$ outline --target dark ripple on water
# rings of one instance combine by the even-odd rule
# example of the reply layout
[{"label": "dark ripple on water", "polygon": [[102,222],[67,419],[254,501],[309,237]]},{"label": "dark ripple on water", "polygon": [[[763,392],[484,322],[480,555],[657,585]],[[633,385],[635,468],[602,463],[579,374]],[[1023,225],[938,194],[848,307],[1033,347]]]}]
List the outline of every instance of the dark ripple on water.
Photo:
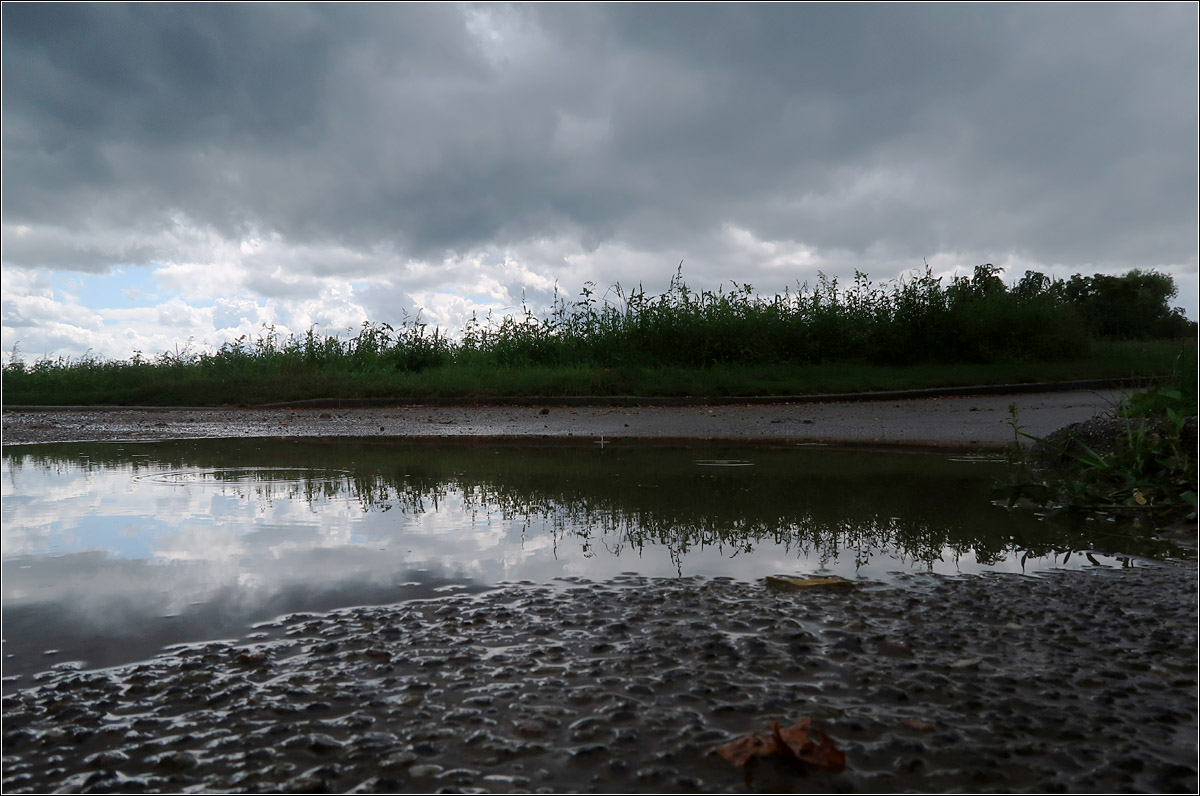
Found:
[{"label": "dark ripple on water", "polygon": [[[851,591],[778,593],[727,579],[650,580],[632,576],[601,584],[580,580],[555,588],[514,583],[485,594],[289,617],[265,625],[239,643],[215,642],[172,648],[150,662],[103,671],[51,670],[23,691],[6,681],[4,701],[4,792],[258,792],[861,791],[1196,791],[1196,569],[1168,564],[1137,571],[1064,572],[1041,578],[999,575],[957,579],[902,575],[900,588],[867,583]],[[846,772],[802,777],[766,762],[745,775],[710,753],[736,735],[812,714],[847,755]]]}]

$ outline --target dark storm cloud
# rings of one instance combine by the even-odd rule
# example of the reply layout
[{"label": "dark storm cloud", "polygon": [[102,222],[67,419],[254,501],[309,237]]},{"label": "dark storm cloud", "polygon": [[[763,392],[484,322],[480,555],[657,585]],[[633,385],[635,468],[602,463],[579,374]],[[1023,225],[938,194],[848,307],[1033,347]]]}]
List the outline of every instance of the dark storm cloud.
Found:
[{"label": "dark storm cloud", "polygon": [[[675,161],[703,169],[704,186],[722,196],[723,211],[740,210],[745,224],[765,236],[795,237],[820,245],[860,249],[882,239],[917,250],[1027,248],[1052,258],[1088,260],[1115,253],[1127,258],[1187,258],[1194,233],[1196,104],[1195,9],[1176,7],[867,6],[704,5],[677,12],[672,6],[619,6],[618,25],[623,43],[705,77],[717,99],[693,120],[654,121],[660,127],[623,147],[653,170]],[[863,196],[853,196],[856,180],[864,181]],[[636,132],[637,120],[621,127]]]},{"label": "dark storm cloud", "polygon": [[130,219],[161,206],[162,200],[191,209],[199,199],[192,177],[206,156],[255,150],[301,136],[321,113],[316,93],[311,90],[325,67],[328,49],[303,7],[284,13],[277,7],[51,4],[5,4],[4,10],[5,213],[17,217],[84,218],[100,210]]},{"label": "dark storm cloud", "polygon": [[[5,4],[4,13],[5,220],[103,219],[131,223],[169,208],[229,232],[258,224],[283,227],[312,221],[304,214],[336,217],[339,194],[353,196],[355,183],[380,177],[371,171],[341,172],[340,133],[365,121],[338,117],[376,102],[377,83],[411,68],[438,74],[462,64],[461,49],[445,46],[464,33],[451,16],[431,8],[213,4],[193,5]],[[369,164],[390,131],[376,129],[374,151],[357,153],[360,167]],[[359,97],[358,107],[339,108],[342,94]]]},{"label": "dark storm cloud", "polygon": [[[1195,6],[687,5],[520,6],[215,4],[4,4],[4,215],[6,224],[140,230],[183,218],[235,239],[255,231],[297,242],[392,250],[401,259],[567,234],[589,248],[609,239],[649,250],[668,250],[731,223],[759,236],[857,252],[881,246],[900,258],[947,250],[1021,250],[1054,262],[1187,262],[1195,258],[1196,64]],[[33,265],[39,258],[6,243],[5,261]]]},{"label": "dark storm cloud", "polygon": [[25,236],[17,234],[7,236],[4,242],[4,260],[8,261],[52,269],[84,271],[104,271],[111,267],[128,264],[145,264],[171,252],[166,248],[132,243],[122,239],[105,242],[99,240],[73,241],[63,236],[60,229],[47,235]]}]

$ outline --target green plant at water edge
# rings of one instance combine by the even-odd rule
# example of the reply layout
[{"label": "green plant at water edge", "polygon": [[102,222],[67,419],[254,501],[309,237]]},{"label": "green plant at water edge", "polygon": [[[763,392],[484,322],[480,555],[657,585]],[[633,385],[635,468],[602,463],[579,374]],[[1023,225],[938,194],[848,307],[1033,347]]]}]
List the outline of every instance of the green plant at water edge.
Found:
[{"label": "green plant at water edge", "polygon": [[[1166,422],[1153,432],[1142,418],[1124,418],[1123,429],[1106,446],[1089,446],[1075,438],[1061,444],[1029,434],[1020,425],[1015,405],[1010,405],[1010,424],[1015,436],[1008,453],[1016,473],[1007,481],[996,485],[1006,494],[1009,506],[1029,504],[1058,511],[1107,514],[1164,524],[1197,517],[1197,467],[1194,447],[1185,441],[1188,416],[1172,409],[1166,409]],[[1021,438],[1030,440],[1057,454],[1058,464],[1040,465],[1032,461]]]}]

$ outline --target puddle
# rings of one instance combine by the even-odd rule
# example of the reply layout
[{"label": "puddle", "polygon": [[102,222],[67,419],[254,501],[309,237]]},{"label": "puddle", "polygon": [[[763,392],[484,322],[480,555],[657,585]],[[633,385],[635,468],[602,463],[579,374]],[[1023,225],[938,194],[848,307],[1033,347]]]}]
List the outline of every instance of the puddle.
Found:
[{"label": "puddle", "polygon": [[[244,468],[226,468],[156,472],[138,477],[139,479],[174,485],[193,484],[230,484],[234,483],[249,484],[300,484],[313,481],[327,481],[332,478],[337,479],[349,477],[350,472],[345,470],[330,470],[326,468],[299,468],[246,467]],[[133,454],[144,459],[148,454]]]},{"label": "puddle", "polygon": [[3,461],[3,570],[4,676],[20,675],[66,665],[106,666],[148,658],[166,645],[241,636],[251,625],[287,613],[383,604],[486,589],[503,582],[585,578],[600,582],[628,573],[651,577],[701,576],[756,581],[768,575],[827,574],[887,580],[908,572],[967,574],[991,570],[1034,573],[1051,568],[1138,566],[1138,558],[1179,553],[1110,526],[1075,528],[994,507],[991,483],[1005,471],[999,461],[928,454],[861,452],[795,446],[655,445],[611,438],[598,448],[589,441],[407,440],[346,441],[223,439],[130,444],[95,443],[5,447]]}]

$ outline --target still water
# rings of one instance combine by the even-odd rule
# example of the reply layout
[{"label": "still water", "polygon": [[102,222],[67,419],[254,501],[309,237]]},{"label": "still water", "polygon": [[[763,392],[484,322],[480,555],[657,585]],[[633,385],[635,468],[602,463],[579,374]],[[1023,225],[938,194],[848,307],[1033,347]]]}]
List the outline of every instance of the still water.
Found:
[{"label": "still water", "polygon": [[167,644],[243,636],[252,624],[287,613],[424,598],[511,581],[550,582],[559,577],[604,580],[627,571],[649,576],[724,576],[753,581],[768,575],[826,574],[887,580],[897,572],[926,571],[955,574],[1000,570],[1032,573],[1054,567],[1137,565],[1130,556],[1169,556],[1174,550],[1103,527],[1071,527],[993,505],[992,485],[1006,467],[999,461],[929,454],[860,452],[793,446],[650,445],[626,440],[554,442],[377,440],[365,442],[246,439],[119,444],[105,443],[5,447],[2,461],[4,676],[25,675],[60,665],[106,666],[150,657]]}]

